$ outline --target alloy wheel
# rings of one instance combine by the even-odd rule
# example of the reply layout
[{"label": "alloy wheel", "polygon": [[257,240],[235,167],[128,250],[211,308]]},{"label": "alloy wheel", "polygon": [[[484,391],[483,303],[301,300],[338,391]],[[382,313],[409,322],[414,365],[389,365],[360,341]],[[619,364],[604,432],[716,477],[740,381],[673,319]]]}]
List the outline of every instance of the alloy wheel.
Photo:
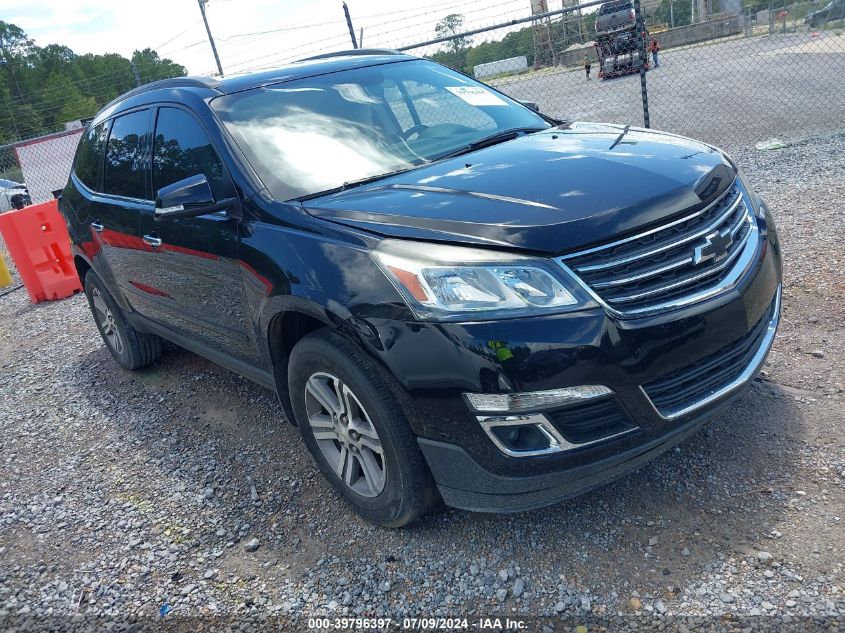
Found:
[{"label": "alloy wheel", "polygon": [[309,378],[305,387],[305,399],[307,418],[318,447],[331,468],[347,487],[364,497],[376,497],[384,490],[386,475],[386,468],[382,444],[369,415],[357,397],[341,379],[329,373],[319,371]]},{"label": "alloy wheel", "polygon": [[95,312],[95,316],[102,329],[103,335],[107,344],[115,353],[119,355],[123,353],[124,346],[120,334],[117,329],[114,315],[106,303],[99,289],[94,287],[92,293],[92,301]]}]

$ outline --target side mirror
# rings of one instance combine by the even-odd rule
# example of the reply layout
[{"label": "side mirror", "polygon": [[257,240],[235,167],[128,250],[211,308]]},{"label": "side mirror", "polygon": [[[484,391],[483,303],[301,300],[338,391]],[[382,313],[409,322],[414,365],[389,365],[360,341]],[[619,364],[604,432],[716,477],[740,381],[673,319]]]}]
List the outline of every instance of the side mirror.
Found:
[{"label": "side mirror", "polygon": [[229,211],[238,207],[237,198],[228,198],[215,202],[211,188],[204,174],[197,174],[162,188],[157,192],[154,217],[158,221],[196,216],[223,211]]}]

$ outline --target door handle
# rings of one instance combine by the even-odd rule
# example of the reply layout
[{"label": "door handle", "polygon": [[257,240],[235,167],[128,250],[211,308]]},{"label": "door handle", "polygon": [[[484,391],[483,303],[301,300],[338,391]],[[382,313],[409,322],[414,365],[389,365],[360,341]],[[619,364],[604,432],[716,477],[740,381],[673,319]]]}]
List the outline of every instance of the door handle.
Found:
[{"label": "door handle", "polygon": [[102,232],[104,228],[103,224],[98,220],[97,220],[90,222],[90,226],[97,232]]},{"label": "door handle", "polygon": [[151,246],[155,248],[162,246],[162,240],[153,234],[149,235],[144,235],[143,238],[144,243]]}]

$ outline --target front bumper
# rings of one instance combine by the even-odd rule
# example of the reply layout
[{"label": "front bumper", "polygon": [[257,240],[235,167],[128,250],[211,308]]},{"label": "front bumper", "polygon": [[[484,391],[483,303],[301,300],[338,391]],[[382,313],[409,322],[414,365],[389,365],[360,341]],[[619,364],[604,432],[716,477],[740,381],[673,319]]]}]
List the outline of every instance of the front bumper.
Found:
[{"label": "front bumper", "polygon": [[[710,391],[704,396],[678,410],[665,411],[656,406],[642,387],[643,394],[653,407],[654,413],[667,422],[682,420],[675,428],[622,452],[612,454],[595,462],[561,471],[525,477],[497,475],[485,470],[464,450],[456,445],[420,438],[418,442],[433,473],[444,501],[448,505],[474,511],[493,512],[520,511],[533,509],[561,501],[611,481],[637,468],[686,439],[739,395],[760,369],[771,348],[779,321],[781,292],[779,287],[772,304],[771,314],[762,325],[765,332],[755,349],[748,364],[731,380]],[[614,438],[608,438],[609,445]]]},{"label": "front bumper", "polygon": [[698,416],[675,429],[648,442],[584,465],[560,471],[530,476],[497,475],[484,469],[462,448],[453,444],[419,438],[418,442],[433,474],[444,503],[449,506],[479,512],[514,512],[530,510],[553,504],[578,495],[612,481],[636,469],[678,444],[698,430],[710,418],[728,405],[733,398],[727,398],[718,407]]},{"label": "front bumper", "polygon": [[[518,511],[547,505],[605,483],[642,464],[683,440],[722,408],[746,386],[763,363],[774,338],[780,307],[781,258],[774,226],[770,226],[745,277],[731,289],[702,302],[668,313],[635,319],[615,319],[601,309],[547,317],[471,323],[426,323],[368,319],[376,335],[367,343],[385,367],[445,502],[451,506],[480,511]],[[613,390],[612,403],[633,431],[557,454],[523,457],[506,455],[494,445],[460,395],[464,392],[500,393],[535,391],[582,385],[604,385]],[[754,334],[754,347],[743,357],[741,370],[690,402],[676,402],[671,393],[665,397],[666,406],[656,406],[646,390],[689,367],[704,366],[719,352],[741,344]],[[757,337],[754,326],[765,332]]]}]

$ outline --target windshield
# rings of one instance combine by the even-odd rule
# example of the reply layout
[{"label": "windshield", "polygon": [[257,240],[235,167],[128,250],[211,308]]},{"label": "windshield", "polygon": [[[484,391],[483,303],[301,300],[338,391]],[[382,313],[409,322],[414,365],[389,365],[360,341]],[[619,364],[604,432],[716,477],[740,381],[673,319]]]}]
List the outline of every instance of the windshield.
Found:
[{"label": "windshield", "polygon": [[267,187],[276,199],[287,200],[334,189],[347,183],[416,167],[454,152],[471,143],[510,129],[543,129],[550,125],[534,112],[475,81],[424,59],[349,70],[276,84],[216,98],[211,105]]}]

